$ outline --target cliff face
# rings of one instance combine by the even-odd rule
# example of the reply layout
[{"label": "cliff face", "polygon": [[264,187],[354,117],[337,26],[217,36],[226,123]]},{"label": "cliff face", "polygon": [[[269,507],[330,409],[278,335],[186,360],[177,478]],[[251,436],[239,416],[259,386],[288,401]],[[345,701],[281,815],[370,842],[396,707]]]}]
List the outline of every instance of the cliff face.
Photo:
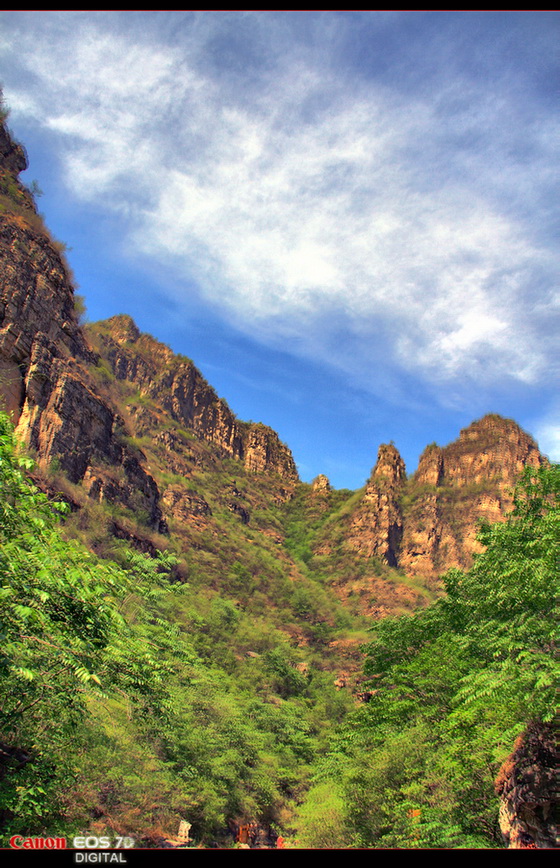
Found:
[{"label": "cliff face", "polygon": [[369,557],[373,556],[379,558],[390,566],[397,565],[403,529],[403,524],[400,500],[406,480],[405,465],[397,449],[392,445],[381,445],[376,464],[367,483],[363,498],[353,517],[348,538],[349,544],[357,550]]},{"label": "cliff face", "polygon": [[[97,392],[87,370],[97,360],[87,345],[76,315],[73,285],[61,254],[63,247],[53,239],[37,214],[32,197],[18,179],[18,175],[27,165],[23,150],[12,142],[4,127],[0,131],[0,206],[0,253],[2,260],[0,283],[0,393],[16,427],[17,436],[35,453],[40,468],[59,467],[73,483],[81,482],[94,499],[111,497],[126,506],[141,506],[151,526],[159,528],[161,523],[157,485],[120,440],[121,423],[116,413]],[[118,470],[110,481],[108,472],[96,473],[96,465],[111,465]]]},{"label": "cliff face", "polygon": [[202,440],[215,444],[223,455],[242,461],[245,468],[251,472],[262,474],[276,474],[288,481],[298,481],[298,476],[293,456],[274,431],[265,425],[239,422],[227,405],[204,379],[191,360],[176,355],[167,347],[148,335],[141,334],[130,317],[121,315],[89,327],[88,332],[101,357],[107,361],[115,378],[120,381],[126,381],[137,386],[140,399],[149,399],[153,412],[163,412],[181,427],[189,429]]},{"label": "cliff face", "polygon": [[0,382],[5,405],[16,424],[26,403],[28,390],[27,378],[33,375],[31,368],[35,367],[37,376],[39,367],[56,359],[87,358],[88,354],[75,314],[73,289],[56,245],[37,214],[32,197],[18,179],[19,173],[28,167],[23,148],[13,142],[4,127],[0,125],[0,253],[2,261],[0,276]]},{"label": "cliff face", "polygon": [[433,445],[427,447],[411,480],[406,480],[404,464],[394,446],[383,446],[362,498],[353,515],[348,538],[351,547],[367,557],[373,556],[413,577],[432,578],[453,567],[469,567],[474,553],[480,550],[476,537],[480,520],[501,521],[512,505],[511,489],[525,466],[539,466],[544,460],[534,440],[513,421],[490,414],[462,431],[457,441],[443,448]]},{"label": "cliff face", "polygon": [[[34,453],[40,469],[61,469],[72,484],[79,484],[92,500],[119,504],[144,516],[148,527],[165,532],[166,525],[161,512],[159,487],[148,469],[143,451],[130,441],[136,433],[133,415],[119,402],[122,396],[104,387],[108,367],[115,379],[134,384],[151,407],[138,407],[138,429],[150,414],[160,423],[162,413],[199,437],[217,446],[220,453],[238,460],[255,473],[277,473],[293,484],[298,478],[292,455],[267,426],[241,424],[203,379],[191,361],[175,356],[170,349],[147,335],[141,335],[129,317],[116,317],[100,331],[97,343],[103,357],[92,349],[77,318],[73,284],[63,254],[64,246],[53,239],[36,210],[33,197],[17,177],[28,165],[23,149],[12,140],[4,125],[0,125],[0,398],[16,426],[17,435]],[[179,507],[170,493],[166,499],[172,511],[201,513],[194,500]],[[185,452],[183,439],[167,431],[171,444],[180,442],[178,461]]]},{"label": "cliff face", "polygon": [[500,828],[508,849],[551,849],[557,847],[557,840],[555,819],[558,791],[557,775],[558,759],[557,737],[552,725],[533,721],[517,740],[512,753],[503,765],[496,781],[496,792],[500,797]]},{"label": "cliff face", "polygon": [[[306,498],[290,451],[267,425],[240,422],[190,361],[139,330],[129,316],[118,316],[84,329],[76,317],[74,290],[61,248],[46,229],[18,175],[26,166],[25,153],[0,126],[0,395],[17,428],[17,435],[34,452],[46,486],[63,477],[77,506],[73,530],[89,529],[88,544],[94,547],[98,532],[110,553],[116,537],[152,555],[167,545],[156,532],[172,534],[173,551],[181,553],[180,575],[242,608],[253,601],[258,613],[287,600],[283,612],[294,612],[285,636],[296,646],[316,643],[333,671],[344,658],[348,664],[335,683],[341,687],[362,663],[356,637],[324,643],[324,632],[336,626],[335,593],[349,611],[375,618],[415,609],[433,599],[426,582],[453,566],[468,566],[477,546],[475,535],[479,519],[500,520],[511,505],[510,491],[523,467],[544,463],[535,442],[512,421],[489,415],[463,430],[455,444],[427,447],[412,479],[407,479],[403,461],[394,445],[383,445],[363,494],[333,491],[326,476],[317,476]],[[506,764],[497,786],[502,799],[502,830],[510,846],[550,846],[551,733],[529,729]],[[268,650],[269,636],[254,629],[246,640],[251,648],[255,634]],[[0,743],[0,778],[2,757],[9,750]]]},{"label": "cliff face", "polygon": [[[31,193],[17,179],[27,164],[23,149],[12,141],[5,128],[0,126],[0,251],[3,263],[0,280],[0,391],[17,427],[18,436],[35,452],[40,468],[59,467],[72,483],[81,485],[91,499],[116,503],[146,515],[149,527],[166,531],[162,505],[167,516],[200,519],[213,515],[205,494],[195,491],[199,472],[221,470],[223,461],[231,459],[248,473],[276,480],[269,493],[274,504],[290,498],[299,479],[291,452],[266,425],[240,422],[198,371],[193,362],[148,335],[141,333],[129,316],[120,315],[82,330],[76,315],[74,291],[60,246],[50,235],[36,211]],[[393,445],[383,445],[363,495],[345,524],[344,548],[395,568],[411,577],[430,578],[454,566],[468,566],[478,546],[475,538],[479,519],[500,520],[511,505],[510,490],[524,465],[538,466],[543,460],[534,441],[512,421],[489,415],[462,431],[457,441],[444,448],[433,445],[425,450],[413,479],[407,480],[403,461]],[[327,478],[316,479],[312,494],[324,511],[330,509],[331,495]],[[248,524],[253,506],[232,501],[225,486],[221,495],[228,508]],[[167,472],[192,482],[189,495],[179,495],[176,480],[161,481]],[[333,551],[327,539],[321,551]]]},{"label": "cliff face", "polygon": [[399,565],[409,575],[433,576],[455,566],[466,567],[471,566],[473,554],[481,550],[476,537],[480,520],[491,522],[500,521],[512,507],[512,490],[519,475],[525,466],[539,467],[544,460],[534,440],[512,420],[489,414],[461,431],[458,440],[444,448],[433,446],[427,448],[421,457],[418,468],[408,486],[407,497],[403,502],[404,528]]}]

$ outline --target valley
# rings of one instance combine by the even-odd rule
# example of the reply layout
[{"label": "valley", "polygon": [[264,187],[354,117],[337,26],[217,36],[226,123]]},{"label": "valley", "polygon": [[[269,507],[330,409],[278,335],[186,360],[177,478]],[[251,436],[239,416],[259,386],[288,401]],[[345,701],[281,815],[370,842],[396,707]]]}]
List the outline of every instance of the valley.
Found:
[{"label": "valley", "polygon": [[[381,444],[361,490],[334,490],[326,476],[302,483],[290,449],[266,423],[242,422],[199,372],[195,363],[139,329],[125,312],[98,323],[81,323],[80,304],[60,243],[52,238],[19,174],[26,166],[25,154],[4,125],[0,132],[0,391],[3,401],[3,542],[2,587],[5,604],[4,699],[0,744],[0,834],[80,834],[129,836],[146,847],[166,848],[181,819],[189,820],[196,845],[233,847],[243,828],[256,823],[262,846],[273,847],[280,836],[289,847],[503,847],[494,780],[528,721],[540,721],[536,738],[549,745],[550,636],[557,529],[557,475],[531,436],[510,419],[491,414],[471,423],[450,445],[428,445],[410,477],[395,443]],[[530,521],[513,490],[522,476],[542,487],[542,523],[531,538],[538,549],[537,589],[526,588],[514,649],[503,647],[503,672],[476,650],[475,623],[491,623],[501,643],[519,613],[508,596],[510,619],[484,611],[484,554],[518,526],[510,511]],[[457,588],[472,585],[473,622]],[[474,678],[474,702],[465,710],[460,699]],[[488,720],[477,703],[481,695],[492,695]],[[514,660],[520,667],[521,687],[509,672]],[[485,737],[473,745],[468,726]],[[539,847],[549,841],[539,826]],[[471,756],[475,777],[466,775]]]}]

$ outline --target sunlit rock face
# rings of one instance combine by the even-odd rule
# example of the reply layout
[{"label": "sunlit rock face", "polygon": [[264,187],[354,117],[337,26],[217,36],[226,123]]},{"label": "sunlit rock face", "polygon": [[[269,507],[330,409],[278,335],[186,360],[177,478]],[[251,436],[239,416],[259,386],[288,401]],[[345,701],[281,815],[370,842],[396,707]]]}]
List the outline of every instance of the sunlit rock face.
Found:
[{"label": "sunlit rock face", "polygon": [[512,420],[489,414],[461,431],[458,440],[445,447],[432,444],[425,449],[414,476],[407,480],[403,461],[393,445],[380,446],[378,459],[366,486],[363,497],[353,515],[348,540],[354,549],[369,557],[377,557],[390,566],[396,567],[410,576],[435,577],[453,567],[469,567],[480,546],[476,538],[481,520],[493,522],[502,520],[512,505],[512,490],[519,475],[526,466],[538,467],[545,461],[534,440]]},{"label": "sunlit rock face", "polygon": [[245,423],[238,420],[225,401],[219,398],[215,391],[206,381],[190,359],[175,354],[166,346],[149,335],[141,334],[130,317],[121,315],[90,327],[90,332],[102,357],[109,362],[115,378],[137,384],[140,395],[150,400],[156,410],[163,411],[181,426],[190,430],[198,437],[219,447],[224,455],[241,460],[249,472],[277,474],[286,480],[297,481],[298,475],[292,454],[271,428],[260,423]]},{"label": "sunlit rock face", "polygon": [[312,483],[312,491],[318,493],[327,493],[331,490],[331,486],[328,477],[323,474],[321,474],[315,478]]},{"label": "sunlit rock face", "polygon": [[365,555],[379,558],[392,567],[397,565],[403,529],[402,511],[400,501],[406,480],[405,465],[395,445],[380,445],[377,461],[366,486],[362,501],[358,507],[352,521],[349,538],[350,545]]},{"label": "sunlit rock face", "polygon": [[512,506],[512,490],[519,475],[525,466],[539,467],[544,461],[535,441],[512,420],[489,414],[462,430],[458,440],[443,448],[432,445],[422,454],[417,471],[409,484],[399,565],[410,575],[429,576],[442,573],[453,567],[470,567],[474,554],[481,550],[476,538],[481,520],[493,522],[502,520]]},{"label": "sunlit rock face", "polygon": [[[160,505],[160,492],[141,449],[133,441],[145,430],[154,433],[154,422],[173,439],[169,424],[161,425],[163,415],[219,449],[220,453],[238,460],[251,472],[276,474],[293,484],[299,479],[291,452],[269,427],[239,422],[224,401],[220,400],[189,359],[175,355],[169,348],[147,335],[142,335],[130,317],[118,316],[86,333],[80,324],[72,277],[64,258],[64,245],[54,240],[38,214],[32,196],[17,177],[27,166],[25,153],[0,125],[0,259],[0,397],[3,408],[10,413],[19,439],[32,450],[40,469],[60,469],[72,484],[80,484],[91,499],[119,504],[141,514],[152,529],[166,531]],[[136,414],[121,404],[122,394],[111,388],[111,379],[134,384],[147,404],[136,408]],[[174,514],[201,515],[204,503],[193,497],[179,500],[168,492],[167,507]],[[177,437],[179,470],[185,470],[185,440]],[[200,453],[193,460],[202,462]]]},{"label": "sunlit rock face", "polygon": [[[59,468],[73,484],[80,485],[91,499],[119,504],[143,516],[151,528],[165,531],[167,520],[187,522],[208,520],[213,514],[207,492],[196,493],[193,476],[206,471],[224,474],[222,490],[214,495],[243,522],[248,524],[256,506],[232,499],[228,488],[239,469],[266,480],[266,498],[275,505],[292,499],[299,481],[293,455],[266,424],[241,422],[200,373],[193,362],[140,330],[129,316],[122,315],[82,328],[79,322],[72,279],[64,259],[63,246],[53,239],[35,208],[33,198],[17,177],[27,165],[23,149],[0,127],[0,257],[0,395],[16,426],[19,438],[32,450],[41,469]],[[445,447],[428,445],[412,478],[407,479],[404,463],[393,443],[382,445],[362,497],[343,517],[336,547],[417,578],[430,580],[452,567],[468,567],[480,546],[476,539],[479,520],[500,521],[512,505],[511,489],[523,467],[544,462],[535,442],[512,421],[490,414],[462,431],[457,441]],[[320,474],[310,486],[316,515],[327,514],[336,496],[326,476]],[[315,553],[327,555],[335,544],[324,538]],[[192,483],[181,494],[182,479]]]}]

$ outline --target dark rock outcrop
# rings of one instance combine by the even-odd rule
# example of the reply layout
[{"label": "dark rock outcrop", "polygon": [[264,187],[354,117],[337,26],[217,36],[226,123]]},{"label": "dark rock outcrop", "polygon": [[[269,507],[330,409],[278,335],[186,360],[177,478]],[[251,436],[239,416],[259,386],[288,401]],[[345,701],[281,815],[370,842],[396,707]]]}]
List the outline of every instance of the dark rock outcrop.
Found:
[{"label": "dark rock outcrop", "polygon": [[550,849],[558,846],[556,821],[559,791],[557,773],[559,757],[556,734],[552,725],[534,721],[518,739],[511,754],[502,766],[496,782],[496,792],[500,797],[500,826],[505,842],[510,849]]}]

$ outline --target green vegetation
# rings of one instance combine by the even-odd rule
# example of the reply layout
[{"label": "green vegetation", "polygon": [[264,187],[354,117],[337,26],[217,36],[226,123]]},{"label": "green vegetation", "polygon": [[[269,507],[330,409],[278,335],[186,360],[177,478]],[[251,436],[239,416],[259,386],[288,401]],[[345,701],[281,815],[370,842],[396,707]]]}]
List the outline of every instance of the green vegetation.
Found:
[{"label": "green vegetation", "polygon": [[[90,830],[131,835],[147,846],[158,846],[188,816],[197,840],[233,845],[227,824],[257,821],[284,835],[293,847],[500,847],[493,783],[517,736],[532,719],[550,720],[554,709],[553,617],[559,550],[560,469],[555,465],[524,474],[509,521],[481,530],[485,550],[468,572],[452,571],[445,579],[446,595],[415,614],[378,621],[364,650],[367,703],[356,709],[350,693],[335,684],[343,643],[351,656],[366,622],[333,596],[326,560],[315,548],[335,542],[355,495],[349,491],[317,494],[304,485],[293,499],[271,508],[272,480],[246,473],[233,461],[218,474],[208,468],[193,470],[193,482],[212,504],[212,519],[189,527],[189,546],[178,537],[144,536],[151,558],[114,536],[115,521],[137,541],[142,528],[115,507],[88,502],[78,486],[62,486],[65,496],[82,507],[74,513],[41,493],[25,478],[31,462],[18,456],[6,417],[0,417],[0,537],[1,657],[0,834],[76,834]],[[232,496],[248,506],[252,518],[247,526],[226,505]],[[403,578],[379,563],[376,568],[387,587]],[[335,551],[336,570],[344,570],[345,553]],[[427,592],[417,580],[409,579],[419,596]]]},{"label": "green vegetation", "polygon": [[78,293],[74,293],[74,311],[78,321],[81,326],[85,323],[87,315],[87,309],[84,296]]},{"label": "green vegetation", "polygon": [[[190,361],[138,329],[127,314],[81,329],[93,353],[68,357],[72,342],[31,344],[32,335],[9,318],[38,299],[41,318],[64,296],[64,331],[73,281],[63,242],[55,241],[36,208],[37,182],[27,188],[16,179],[25,154],[10,147],[0,175],[0,212],[5,222],[2,244],[16,297],[3,322],[14,348],[15,401],[24,375],[28,392],[20,423],[37,447],[38,468],[22,453],[4,413],[0,419],[0,848],[13,835],[131,835],[139,846],[161,847],[185,818],[198,845],[234,846],[234,828],[256,822],[285,838],[288,846],[358,848],[501,847],[494,780],[520,733],[553,718],[557,665],[553,653],[560,542],[560,467],[527,470],[514,495],[513,511],[505,523],[481,528],[482,552],[468,571],[451,570],[440,588],[436,575],[405,575],[383,561],[375,524],[384,514],[357,492],[297,483],[277,435],[262,422],[240,422]],[[445,486],[408,480],[397,505],[397,487],[373,473],[367,489],[387,501],[384,530],[394,564],[419,555],[437,575],[446,563],[469,563],[474,517],[480,504],[499,517],[503,501],[502,448],[488,466],[477,469],[477,454],[500,445],[513,422],[489,415],[443,450],[433,442],[426,450],[456,461],[460,474],[439,475],[437,455],[425,476]],[[84,299],[75,293],[70,335],[85,317]],[[85,431],[75,424],[87,391]],[[408,529],[419,540],[404,548]],[[8,115],[0,93],[0,122]],[[391,514],[400,510],[404,528]]]},{"label": "green vegetation", "polygon": [[390,606],[393,613],[409,612],[434,600],[437,595],[422,579],[413,579],[390,567],[379,559],[365,555],[347,543],[353,515],[363,497],[364,489],[353,492],[345,489],[319,493],[313,492],[310,486],[302,485],[292,500],[285,505],[283,512],[287,549],[308,578],[328,591],[342,589],[345,598],[344,615],[358,624],[366,625],[365,612],[376,606],[374,585],[381,582],[384,607]]},{"label": "green vegetation", "polygon": [[[0,770],[3,780],[0,809],[6,831],[36,830],[61,812],[61,801],[76,775],[68,756],[74,735],[86,713],[89,702],[116,690],[137,706],[138,714],[163,715],[166,706],[165,683],[172,669],[171,660],[157,654],[157,646],[141,630],[131,631],[122,610],[132,596],[149,601],[157,596],[167,559],[151,562],[129,553],[135,569],[124,570],[98,560],[74,542],[63,541],[55,526],[55,517],[66,509],[64,504],[50,502],[23,475],[31,462],[17,456],[6,416],[0,416],[0,482],[3,493],[0,516],[0,581],[2,646],[0,655],[2,756],[9,758]],[[26,760],[9,761],[20,752]],[[149,606],[143,611],[148,619]]]},{"label": "green vegetation", "polygon": [[[0,417],[1,551],[0,835],[104,831],[131,835],[146,846],[157,846],[176,831],[181,816],[190,819],[196,840],[231,845],[228,824],[257,821],[282,834],[293,847],[500,847],[494,780],[515,739],[532,718],[551,718],[553,604],[558,554],[558,467],[548,467],[522,481],[509,522],[482,531],[481,541],[487,548],[470,571],[448,573],[444,595],[351,547],[347,538],[363,491],[318,491],[269,475],[251,473],[216,445],[179,426],[158,401],[142,394],[137,383],[117,379],[105,358],[89,371],[121,417],[115,430],[119,445],[150,469],[162,493],[173,485],[167,535],[152,529],[145,495],[129,481],[124,464],[98,458],[96,470],[111,498],[95,503],[81,486],[67,482],[55,458],[43,476],[45,488],[72,504],[72,512],[50,500],[25,479],[30,462],[18,457],[6,419]],[[420,509],[422,495],[436,493],[459,539],[470,498],[486,491],[487,482],[458,488],[416,485],[401,501],[406,515]],[[371,620],[364,612],[409,614],[376,622],[372,640],[359,655]],[[356,709],[356,692],[370,700]]]},{"label": "green vegetation", "polygon": [[[99,504],[84,504],[80,512],[66,518],[65,534],[81,525],[89,546],[104,550],[105,561],[91,554],[80,543],[63,539],[57,515],[67,512],[26,481],[30,461],[18,458],[6,418],[0,418],[0,483],[2,487],[0,590],[2,601],[0,821],[3,843],[12,834],[70,834],[89,829],[95,816],[95,829],[127,833],[149,845],[176,831],[180,817],[189,816],[198,840],[213,836],[227,844],[227,822],[256,820],[283,829],[304,792],[313,760],[327,751],[332,730],[353,703],[335,688],[332,674],[315,660],[312,648],[292,641],[285,623],[296,625],[297,610],[305,609],[311,637],[318,617],[312,593],[293,586],[276,559],[248,541],[244,546],[234,539],[214,552],[201,553],[185,566],[195,585],[176,583],[177,558],[170,553],[148,558],[108,534],[109,520]],[[271,595],[279,592],[278,606],[270,613]],[[231,527],[243,526],[227,512]]]},{"label": "green vegetation", "polygon": [[[322,765],[299,815],[299,841],[307,846],[409,847],[501,847],[494,781],[515,740],[532,720],[550,721],[554,714],[558,665],[553,653],[560,545],[560,469],[559,465],[527,470],[516,492],[513,511],[506,522],[482,528],[480,540],[487,547],[468,572],[450,571],[445,580],[447,595],[416,615],[380,621],[366,650],[366,672],[370,679],[371,701],[344,724],[333,750]],[[323,811],[337,820],[324,828],[316,821]]]}]

